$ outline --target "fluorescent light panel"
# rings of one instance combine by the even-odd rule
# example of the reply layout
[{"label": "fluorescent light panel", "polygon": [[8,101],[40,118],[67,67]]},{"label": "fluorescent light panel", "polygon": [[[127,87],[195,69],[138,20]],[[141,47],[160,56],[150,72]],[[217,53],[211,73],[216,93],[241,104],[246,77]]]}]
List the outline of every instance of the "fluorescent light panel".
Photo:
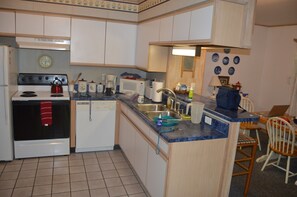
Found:
[{"label": "fluorescent light panel", "polygon": [[195,56],[196,52],[196,47],[173,47],[172,51],[172,55],[188,56]]}]

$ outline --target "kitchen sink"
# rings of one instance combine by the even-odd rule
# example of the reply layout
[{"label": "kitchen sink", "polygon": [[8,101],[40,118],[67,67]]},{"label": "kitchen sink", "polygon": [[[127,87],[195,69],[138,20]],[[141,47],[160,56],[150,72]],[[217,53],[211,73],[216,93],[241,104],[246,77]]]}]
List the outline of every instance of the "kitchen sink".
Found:
[{"label": "kitchen sink", "polygon": [[147,111],[145,112],[144,112],[148,117],[150,120],[154,120],[154,117],[158,117],[161,114],[162,117],[171,117],[171,120],[182,120],[181,116],[176,112],[172,111]]},{"label": "kitchen sink", "polygon": [[166,105],[160,104],[137,104],[136,107],[137,107],[139,111],[146,112],[164,111],[167,110],[166,107]]}]

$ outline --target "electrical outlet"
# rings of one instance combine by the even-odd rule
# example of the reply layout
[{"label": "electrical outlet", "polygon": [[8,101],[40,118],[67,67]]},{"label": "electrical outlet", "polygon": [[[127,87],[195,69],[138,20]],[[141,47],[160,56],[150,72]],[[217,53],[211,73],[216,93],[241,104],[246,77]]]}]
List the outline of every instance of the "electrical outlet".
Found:
[{"label": "electrical outlet", "polygon": [[205,123],[209,124],[210,126],[212,123],[212,118],[205,116]]}]

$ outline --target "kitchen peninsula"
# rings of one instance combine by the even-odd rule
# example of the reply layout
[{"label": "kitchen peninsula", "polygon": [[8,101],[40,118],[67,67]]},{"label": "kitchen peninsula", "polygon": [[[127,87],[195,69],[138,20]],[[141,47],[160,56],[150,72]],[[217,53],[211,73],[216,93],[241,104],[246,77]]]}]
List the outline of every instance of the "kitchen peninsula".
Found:
[{"label": "kitchen peninsula", "polygon": [[194,100],[205,103],[204,115],[200,124],[195,125],[187,121],[181,121],[174,131],[166,133],[157,133],[160,129],[140,111],[136,108],[135,102],[120,96],[121,108],[119,134],[119,144],[126,156],[151,195],[154,196],[171,196],[228,196],[232,174],[240,122],[247,121],[256,121],[259,117],[240,110],[235,112],[216,108],[215,101],[195,94]]}]

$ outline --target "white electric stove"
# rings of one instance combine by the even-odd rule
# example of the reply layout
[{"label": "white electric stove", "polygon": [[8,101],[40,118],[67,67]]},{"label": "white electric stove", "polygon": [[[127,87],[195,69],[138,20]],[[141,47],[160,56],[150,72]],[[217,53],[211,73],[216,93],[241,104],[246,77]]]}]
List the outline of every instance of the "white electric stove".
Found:
[{"label": "white electric stove", "polygon": [[[70,131],[70,99],[68,89],[68,79],[66,74],[51,74],[29,73],[20,73],[18,77],[18,92],[12,97],[13,113],[14,140],[15,158],[41,157],[45,156],[62,155],[66,155],[70,153],[69,139]],[[56,80],[60,81],[63,88],[63,93],[51,93],[51,86]]]}]

